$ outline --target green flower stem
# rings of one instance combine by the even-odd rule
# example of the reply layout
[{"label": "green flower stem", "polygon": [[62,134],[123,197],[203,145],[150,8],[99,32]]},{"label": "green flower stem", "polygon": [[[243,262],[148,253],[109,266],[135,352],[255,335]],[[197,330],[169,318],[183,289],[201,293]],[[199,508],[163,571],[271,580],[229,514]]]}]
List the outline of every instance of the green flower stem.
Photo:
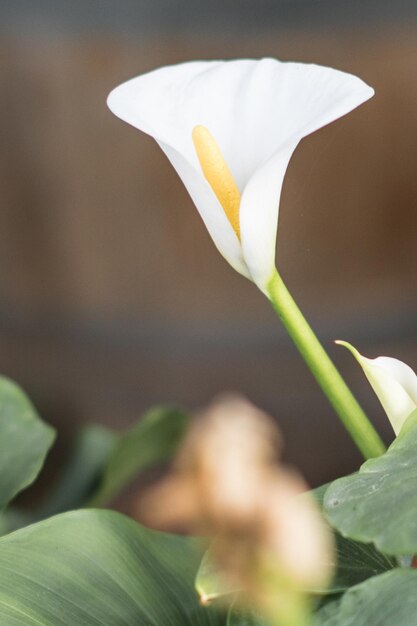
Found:
[{"label": "green flower stem", "polygon": [[366,459],[376,457],[385,452],[385,447],[383,442],[349,389],[302,314],[277,271],[276,271],[267,287],[267,293],[275,310],[308,366],[358,448]]}]

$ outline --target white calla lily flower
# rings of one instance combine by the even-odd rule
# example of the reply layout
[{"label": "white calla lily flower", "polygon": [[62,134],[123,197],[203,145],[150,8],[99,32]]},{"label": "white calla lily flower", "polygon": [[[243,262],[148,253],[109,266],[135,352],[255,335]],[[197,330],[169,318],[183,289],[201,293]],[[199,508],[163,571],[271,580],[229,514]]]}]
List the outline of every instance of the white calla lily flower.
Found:
[{"label": "white calla lily flower", "polygon": [[272,59],[261,60],[197,61],[162,68],[132,79],[113,90],[108,99],[108,105],[117,116],[155,138],[181,177],[219,251],[236,270],[253,281],[265,292],[275,269],[275,248],[279,201],[284,177],[291,155],[302,138],[355,108],[373,95],[373,90],[357,77],[330,68],[309,64],[282,62]]},{"label": "white calla lily flower", "polygon": [[366,376],[383,407],[390,421],[396,435],[398,435],[404,423],[413,411],[417,409],[417,377],[414,371],[407,365],[398,359],[382,356],[372,359],[363,356],[350,344],[344,341],[336,341],[340,345],[345,346],[353,355],[361,366]]}]

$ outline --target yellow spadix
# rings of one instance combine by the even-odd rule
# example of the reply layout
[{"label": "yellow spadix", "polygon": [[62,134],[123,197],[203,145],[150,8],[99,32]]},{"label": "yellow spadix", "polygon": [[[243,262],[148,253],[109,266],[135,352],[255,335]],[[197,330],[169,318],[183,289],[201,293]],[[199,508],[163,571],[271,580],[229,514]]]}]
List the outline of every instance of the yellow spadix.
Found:
[{"label": "yellow spadix", "polygon": [[195,149],[204,175],[214,192],[224,210],[227,217],[237,236],[240,241],[240,233],[239,212],[241,195],[231,172],[224,158],[216,141],[208,129],[201,125],[196,125],[192,132],[192,137]]}]

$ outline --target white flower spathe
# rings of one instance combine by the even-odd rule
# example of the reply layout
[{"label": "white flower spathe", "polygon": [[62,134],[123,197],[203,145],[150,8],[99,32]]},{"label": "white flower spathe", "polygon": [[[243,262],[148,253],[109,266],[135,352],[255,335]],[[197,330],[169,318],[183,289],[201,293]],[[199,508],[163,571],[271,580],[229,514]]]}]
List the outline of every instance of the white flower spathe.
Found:
[{"label": "white flower spathe", "polygon": [[[108,105],[117,116],[155,138],[177,171],[195,204],[218,250],[236,270],[253,281],[264,291],[275,269],[275,249],[279,202],[284,177],[291,155],[302,138],[347,113],[371,97],[374,91],[357,77],[340,71],[311,64],[284,62],[268,58],[260,60],[195,61],[162,68],[132,79],[114,89],[109,96]],[[237,218],[238,228],[222,205],[214,187],[204,174],[202,160],[192,136],[196,126],[208,131],[224,165],[228,167],[240,195]]]},{"label": "white flower spathe", "polygon": [[372,359],[363,356],[350,344],[344,341],[335,342],[347,347],[361,366],[366,376],[383,407],[390,421],[396,435],[398,435],[403,425],[412,412],[417,409],[417,377],[414,371],[407,365],[398,359],[382,356]]}]

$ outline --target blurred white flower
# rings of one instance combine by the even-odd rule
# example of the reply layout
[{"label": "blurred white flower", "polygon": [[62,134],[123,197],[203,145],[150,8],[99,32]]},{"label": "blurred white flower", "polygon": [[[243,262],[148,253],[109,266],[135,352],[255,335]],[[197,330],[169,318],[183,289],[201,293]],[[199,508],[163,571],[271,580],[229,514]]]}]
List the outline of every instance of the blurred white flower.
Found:
[{"label": "blurred white flower", "polygon": [[216,538],[210,554],[220,574],[221,589],[210,596],[199,588],[202,601],[236,590],[242,590],[241,601],[248,601],[267,613],[282,613],[286,602],[303,603],[304,593],[312,589],[323,589],[328,583],[333,572],[334,554],[333,538],[314,501],[307,492],[308,487],[298,474],[279,463],[280,437],[276,426],[271,418],[239,396],[226,396],[216,401],[194,420],[176,458],[171,474],[161,481],[139,500],[139,515],[142,520],[169,530],[187,529],[195,533],[202,533]]},{"label": "blurred white flower", "polygon": [[181,177],[219,251],[236,270],[253,281],[265,292],[275,268],[275,248],[279,201],[284,177],[291,155],[302,138],[355,108],[373,95],[373,90],[355,76],[332,69],[311,64],[283,62],[272,59],[261,60],[197,61],[162,68],[132,79],[113,90],[108,99],[109,108],[122,119],[155,138]]},{"label": "blurred white flower", "polygon": [[372,359],[364,357],[350,344],[344,341],[335,342],[347,347],[361,366],[383,407],[397,436],[405,421],[417,407],[417,377],[414,371],[407,365],[398,359],[382,356]]}]

